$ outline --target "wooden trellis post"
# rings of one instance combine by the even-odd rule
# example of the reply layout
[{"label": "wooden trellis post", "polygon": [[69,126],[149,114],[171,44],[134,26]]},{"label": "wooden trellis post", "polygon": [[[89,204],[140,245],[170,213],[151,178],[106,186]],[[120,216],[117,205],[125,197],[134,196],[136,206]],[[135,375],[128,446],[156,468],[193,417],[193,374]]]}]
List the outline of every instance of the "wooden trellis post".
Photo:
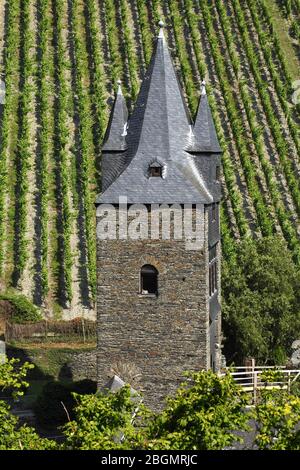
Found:
[{"label": "wooden trellis post", "polygon": [[83,340],[84,344],[86,342],[85,327],[84,319],[82,316],[82,326],[83,336]]}]

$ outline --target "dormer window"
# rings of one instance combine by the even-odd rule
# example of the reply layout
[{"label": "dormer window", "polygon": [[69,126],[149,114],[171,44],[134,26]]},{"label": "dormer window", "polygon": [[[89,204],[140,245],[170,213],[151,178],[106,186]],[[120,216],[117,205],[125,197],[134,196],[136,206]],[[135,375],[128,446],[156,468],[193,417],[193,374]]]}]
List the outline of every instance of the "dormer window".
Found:
[{"label": "dormer window", "polygon": [[150,168],[150,176],[153,177],[162,177],[162,167],[154,167]]},{"label": "dormer window", "polygon": [[163,164],[157,161],[155,161],[149,165],[149,177],[158,177],[163,178]]}]

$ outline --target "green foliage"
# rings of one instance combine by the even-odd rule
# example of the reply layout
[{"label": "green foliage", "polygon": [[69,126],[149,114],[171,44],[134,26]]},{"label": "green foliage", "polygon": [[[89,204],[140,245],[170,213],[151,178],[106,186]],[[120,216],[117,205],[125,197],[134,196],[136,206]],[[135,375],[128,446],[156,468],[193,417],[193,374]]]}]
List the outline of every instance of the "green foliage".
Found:
[{"label": "green foliage", "polygon": [[144,54],[146,64],[149,64],[152,52],[152,39],[150,31],[149,18],[147,12],[147,4],[146,6],[147,1],[145,0],[137,0],[137,7],[139,15],[139,19],[141,30]]},{"label": "green foliage", "polygon": [[[249,88],[244,80],[239,79],[238,84],[241,99],[245,108],[246,114],[253,138],[253,142],[258,157],[264,173],[269,192],[276,214],[284,235],[289,244],[290,249],[294,252],[295,260],[299,260],[299,243],[296,229],[290,219],[288,214],[285,209],[277,179],[272,165],[269,159],[266,155],[263,134],[262,130],[258,123],[256,113],[253,107],[253,99],[249,92]],[[230,23],[225,4],[221,0],[217,0],[216,5],[219,13],[224,34],[232,65],[238,79],[239,73],[239,62],[235,48],[235,40],[230,27]],[[261,35],[261,40],[265,37],[261,31],[261,25],[255,10],[256,1],[252,4],[250,0],[250,8],[253,15],[253,20]],[[297,187],[291,183],[291,191],[298,191]],[[282,102],[287,106],[286,99],[286,95]],[[263,51],[267,50],[263,47]],[[295,192],[295,198],[297,197]]]},{"label": "green foliage", "polygon": [[[295,450],[300,448],[300,431],[295,428],[300,419],[300,399],[281,390],[262,390],[260,402],[250,414],[244,409],[247,402],[246,394],[236,384],[230,375],[219,377],[211,371],[188,374],[189,380],[179,388],[174,398],[168,398],[165,409],[156,415],[140,405],[137,413],[136,404],[132,399],[129,387],[125,387],[115,393],[76,397],[78,402],[75,420],[68,423],[63,429],[67,439],[64,447],[68,449],[81,449],[108,450],[112,449],[177,450],[216,450],[225,448],[242,439],[235,432],[249,429],[248,424],[249,419],[254,419],[257,427],[256,444],[260,449],[284,449]],[[279,378],[277,371],[265,377],[273,381]],[[133,412],[137,414],[133,422]]]},{"label": "green foliage", "polygon": [[201,10],[208,37],[210,42],[211,52],[214,59],[214,63],[222,91],[231,125],[232,131],[239,154],[242,165],[245,178],[247,183],[248,191],[251,196],[256,212],[258,221],[262,234],[267,235],[271,235],[273,231],[273,221],[270,219],[265,201],[257,182],[256,175],[256,170],[252,164],[250,156],[252,151],[245,137],[245,131],[240,110],[236,102],[235,94],[230,82],[230,74],[220,47],[220,42],[215,30],[213,17],[210,8],[207,4],[201,4]]},{"label": "green foliage", "polygon": [[137,411],[137,401],[133,399],[129,387],[125,387],[115,393],[101,394],[90,397],[86,396],[77,397],[78,401],[75,420],[67,424],[64,431],[67,436],[66,447],[70,449],[143,449],[151,450],[166,449],[220,449],[238,439],[233,431],[240,429],[246,429],[247,416],[243,410],[247,401],[244,393],[234,382],[230,375],[221,378],[211,372],[204,372],[189,374],[189,381],[179,388],[175,397],[168,399],[165,410],[159,414],[155,415],[138,403],[138,415],[135,415],[135,426],[133,420],[133,413]]},{"label": "green foliage", "polygon": [[239,439],[233,431],[247,429],[247,417],[245,410],[247,399],[246,395],[229,374],[224,377],[219,377],[211,371],[189,374],[190,380],[180,386],[174,398],[169,398],[165,410],[151,421],[146,432],[146,448],[151,449],[198,450],[218,450],[230,445]]},{"label": "green foliage", "polygon": [[8,405],[1,401],[0,402],[0,450],[50,450],[55,448],[56,446],[55,442],[45,439],[41,439],[34,429],[26,425],[20,426],[18,424],[18,418],[11,413]]},{"label": "green foliage", "polygon": [[[41,439],[35,431],[35,430],[27,426],[28,425],[19,426],[18,419],[10,412],[10,408],[4,401],[0,400],[0,450],[40,450],[55,448],[55,443],[51,442],[46,439]],[[28,370],[34,367],[30,364],[26,363],[20,366],[18,360],[14,359],[0,364],[0,391],[10,391],[15,399],[16,398],[22,396],[28,384],[25,379]]]},{"label": "green foliage", "polygon": [[69,302],[72,300],[72,279],[71,272],[73,261],[73,256],[71,249],[72,213],[69,200],[70,176],[68,156],[69,134],[68,120],[70,119],[70,100],[67,76],[67,70],[70,65],[67,59],[67,52],[64,40],[64,25],[63,18],[65,6],[63,0],[58,0],[55,4],[54,12],[55,20],[55,39],[57,51],[56,64],[56,79],[57,85],[56,89],[57,97],[57,114],[55,146],[57,170],[59,177],[57,180],[58,184],[57,191],[59,193],[60,205],[58,217],[59,234],[58,241],[59,248],[57,253],[60,264],[60,272],[56,274],[64,281],[60,286],[61,292]]},{"label": "green foliage", "polygon": [[[264,80],[263,80],[257,54],[254,47],[246,26],[247,24],[244,12],[240,5],[239,0],[232,0],[232,2],[245,52],[246,52],[250,67],[256,82],[260,98],[263,104],[264,109],[269,126],[272,133],[283,170],[292,193],[295,204],[300,213],[300,193],[297,182],[297,175],[296,175],[291,161],[288,157],[288,154],[290,147],[287,142],[282,133],[281,125],[273,106],[269,91],[266,89]],[[280,50],[278,38],[273,38],[276,49]],[[290,80],[288,77],[287,79],[288,83]]]},{"label": "green foliage", "polygon": [[[218,106],[214,97],[211,93],[208,97],[218,138],[223,151],[222,160],[223,173],[230,198],[235,218],[241,235],[245,235],[249,230],[248,224],[242,206],[242,201],[241,194],[238,188],[235,173],[235,169],[232,161],[232,157],[229,151],[220,117],[218,113]],[[185,0],[185,6],[193,43],[197,64],[201,77],[204,79],[207,73],[207,68],[201,46],[201,38],[199,30],[198,21],[199,19],[193,8],[193,0]],[[222,236],[228,241],[231,235],[225,220],[225,215],[223,211],[222,226]],[[226,242],[226,248],[228,247],[228,243]],[[226,256],[228,253],[226,250]]]},{"label": "green foliage", "polygon": [[[0,274],[3,274],[3,266],[5,258],[5,251],[2,246],[5,240],[5,234],[7,222],[5,217],[6,207],[5,202],[8,180],[8,153],[10,145],[10,131],[13,127],[14,117],[17,109],[15,88],[16,72],[18,69],[18,57],[15,52],[19,46],[20,33],[18,23],[20,11],[20,2],[17,0],[11,0],[7,8],[7,21],[6,48],[4,56],[5,80],[6,91],[4,111],[1,117],[0,146]],[[11,214],[9,214],[9,223],[13,224]]]},{"label": "green foliage", "polygon": [[[300,398],[292,396],[281,390],[262,390],[260,398],[260,402],[250,414],[246,412],[247,395],[235,382],[229,374],[221,378],[209,370],[187,374],[188,380],[181,385],[174,397],[167,399],[165,408],[161,413],[153,414],[142,403],[141,396],[134,396],[128,385],[115,392],[100,393],[93,395],[79,395],[79,393],[94,392],[85,381],[76,384],[76,392],[71,399],[70,392],[74,385],[58,387],[57,382],[47,386],[48,395],[44,394],[44,406],[49,398],[48,408],[44,410],[48,416],[52,411],[53,400],[65,400],[64,405],[69,413],[67,400],[73,400],[76,406],[73,420],[68,422],[62,429],[66,440],[61,445],[38,436],[34,429],[27,426],[19,426],[18,419],[12,415],[9,406],[0,400],[0,450],[17,449],[43,450],[48,449],[89,450],[135,449],[152,450],[168,449],[177,450],[213,450],[222,449],[241,439],[235,432],[249,429],[247,423],[250,418],[255,420],[257,428],[256,443],[259,449],[300,450],[300,431],[298,425],[300,418]],[[22,395],[28,384],[25,379],[27,371],[34,366],[27,363],[20,366],[17,359],[0,364],[0,391],[10,390],[15,398]],[[273,381],[278,379],[280,371],[267,371],[265,379]]]},{"label": "green foliage", "polygon": [[[280,47],[279,39],[275,33],[273,27],[270,28],[269,33],[262,28],[261,13],[258,8],[259,1],[251,0],[247,0],[254,24],[258,35],[261,48],[265,58],[268,69],[272,77],[274,85],[289,127],[291,135],[294,140],[298,153],[300,150],[300,143],[298,126],[291,117],[290,107],[288,103],[292,89],[292,78],[288,72],[285,58]],[[280,73],[274,63],[274,48],[276,52],[282,69],[282,74],[284,78],[284,83]],[[268,13],[266,19],[269,26],[273,24]],[[262,10],[266,12],[267,8]]]},{"label": "green foliage", "polygon": [[39,165],[37,169],[40,182],[40,201],[41,245],[41,266],[40,281],[43,298],[47,295],[49,289],[48,280],[48,221],[49,199],[49,161],[50,147],[51,125],[49,105],[49,101],[51,94],[51,87],[49,81],[49,76],[51,69],[51,60],[49,52],[49,41],[50,27],[49,8],[50,4],[49,0],[41,0],[39,3],[39,12],[41,19],[40,27],[38,32],[39,36],[38,40],[39,44],[40,65],[37,70],[38,76],[38,97],[40,101],[40,108],[41,128],[38,136],[40,145]]},{"label": "green foliage", "polygon": [[[95,298],[96,292],[96,243],[94,235],[95,229],[95,219],[94,206],[92,200],[93,193],[91,183],[94,183],[95,176],[93,159],[94,155],[92,128],[91,104],[89,98],[85,85],[87,64],[87,54],[79,35],[80,28],[81,14],[79,9],[80,3],[78,0],[73,0],[72,14],[73,40],[77,66],[76,75],[77,110],[79,119],[79,144],[81,159],[80,165],[78,168],[78,179],[80,183],[85,219],[85,227],[87,246],[88,267],[89,285],[90,283],[93,298]],[[73,263],[70,262],[70,269]]]},{"label": "green foliage", "polygon": [[252,415],[258,424],[258,433],[255,441],[259,449],[264,450],[300,450],[300,431],[299,427],[300,417],[300,398],[290,395],[286,392],[275,390],[263,391],[260,402],[256,407]]},{"label": "green foliage", "polygon": [[42,316],[40,310],[25,297],[24,295],[11,293],[7,293],[5,294],[0,294],[0,300],[6,300],[14,307],[14,311],[12,316],[10,319],[11,322],[18,323],[33,322],[42,320]]},{"label": "green foliage", "polygon": [[122,436],[131,436],[134,443],[137,439],[136,430],[132,421],[132,416],[135,410],[136,404],[132,399],[129,385],[114,393],[100,394],[89,396],[81,396],[74,394],[78,404],[76,408],[76,416],[74,421],[68,422],[64,428],[64,433],[67,439],[64,446],[66,449],[95,450],[128,449],[128,441],[122,441]]},{"label": "green foliage", "polygon": [[0,391],[8,390],[12,395],[16,399],[24,394],[24,389],[28,387],[28,383],[25,379],[28,371],[34,367],[33,365],[26,362],[22,365],[19,365],[19,359],[12,359],[10,360],[6,360],[4,363],[0,364]]},{"label": "green foliage", "polygon": [[120,0],[120,10],[121,14],[122,30],[124,37],[124,46],[126,50],[128,61],[128,65],[130,78],[131,90],[131,97],[135,101],[139,90],[138,71],[138,65],[136,53],[132,36],[132,27],[131,29],[129,14],[127,2],[124,0]]},{"label": "green foliage", "polygon": [[278,360],[283,361],[289,353],[292,341],[300,336],[300,272],[293,262],[291,256],[283,240],[279,237],[274,236],[255,241],[251,240],[245,240],[238,245],[235,256],[228,260],[224,260],[223,265],[222,291],[223,297],[223,327],[226,339],[225,344],[225,355],[229,361],[241,362],[247,356],[255,357],[258,362],[267,362],[276,364]]},{"label": "green foliage", "polygon": [[89,25],[88,26],[91,42],[91,46],[92,59],[94,66],[91,72],[92,74],[92,85],[94,88],[93,105],[96,111],[96,127],[97,139],[99,139],[98,144],[99,146],[101,144],[105,131],[107,123],[107,117],[106,96],[105,81],[104,66],[103,51],[101,47],[99,23],[98,23],[96,3],[92,0],[88,0],[86,5],[87,7]]},{"label": "green foliage", "polygon": [[182,76],[187,95],[189,106],[191,110],[193,115],[195,114],[197,109],[198,99],[196,95],[195,84],[193,80],[193,75],[186,48],[186,43],[185,38],[182,32],[181,26],[182,20],[182,13],[178,7],[178,3],[174,0],[170,0],[170,11],[173,24],[174,33],[176,45],[177,54],[180,62]]},{"label": "green foliage", "polygon": [[[250,231],[269,235],[280,227],[296,262],[300,263],[300,244],[295,220],[300,211],[300,194],[297,170],[297,153],[300,149],[299,129],[296,120],[299,104],[292,106],[293,79],[291,63],[298,63],[292,47],[285,48],[271,2],[266,0],[197,1],[193,0],[148,1],[108,0],[101,2],[73,0],[67,4],[61,1],[38,0],[36,18],[28,0],[10,0],[6,8],[5,40],[1,70],[6,88],[5,106],[1,105],[0,140],[0,281],[9,286],[14,266],[14,282],[18,281],[25,268],[30,268],[29,276],[41,298],[52,306],[54,297],[66,308],[73,297],[72,287],[82,289],[85,281],[93,297],[96,291],[94,198],[95,186],[95,159],[100,174],[100,150],[109,111],[107,96],[112,96],[118,79],[124,79],[126,97],[135,99],[144,65],[138,63],[141,56],[149,64],[159,19],[166,19],[166,34],[171,53],[178,57],[185,97],[193,114],[197,108],[200,79],[207,79],[209,100],[218,136],[223,152],[224,195],[222,229],[224,254],[234,252],[234,239],[248,235]],[[282,3],[287,18],[282,29],[285,36],[288,25],[294,37],[299,38],[299,0]],[[75,269],[86,270],[85,279],[78,283],[72,280],[74,262],[78,254],[72,252],[73,242],[83,247],[84,254]],[[36,204],[36,214],[34,248],[28,252],[28,219],[32,203]]]},{"label": "green foliage", "polygon": [[21,23],[20,27],[22,31],[20,45],[22,61],[21,62],[22,87],[20,95],[19,110],[20,119],[18,141],[16,151],[16,210],[14,222],[15,232],[14,257],[14,283],[16,284],[24,270],[28,259],[28,245],[29,241],[26,236],[28,220],[28,211],[27,200],[29,188],[28,174],[30,167],[30,125],[29,116],[32,111],[32,102],[33,90],[32,79],[34,72],[34,63],[31,56],[33,44],[33,32],[30,25],[30,0],[23,0],[22,5]]},{"label": "green foliage", "polygon": [[284,375],[281,370],[277,369],[265,369],[267,370],[263,371],[260,377],[262,382],[270,383],[281,382],[283,381]]},{"label": "green foliage", "polygon": [[119,46],[118,34],[116,34],[117,26],[115,6],[113,0],[105,0],[104,4],[105,10],[105,15],[107,26],[108,43],[110,48],[111,62],[110,72],[111,80],[115,87],[118,80],[120,80],[123,75],[123,66]]}]

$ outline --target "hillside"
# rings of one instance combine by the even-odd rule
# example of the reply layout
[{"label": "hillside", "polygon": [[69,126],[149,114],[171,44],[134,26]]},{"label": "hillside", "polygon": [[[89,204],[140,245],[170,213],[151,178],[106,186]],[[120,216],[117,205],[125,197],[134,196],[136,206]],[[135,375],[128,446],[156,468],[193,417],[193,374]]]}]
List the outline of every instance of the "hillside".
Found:
[{"label": "hillside", "polygon": [[268,235],[276,232],[282,234],[294,256],[295,262],[300,263],[300,167],[299,106],[294,81],[299,79],[299,40],[300,0],[290,0],[288,10],[275,0],[93,0],[0,0],[0,72],[6,86],[6,106],[0,106],[0,290],[13,285],[56,316],[93,315],[93,297],[95,293],[95,223],[94,198],[99,189],[99,176],[101,168],[100,146],[105,130],[117,80],[121,79],[129,107],[137,95],[141,78],[150,59],[159,19],[165,20],[167,40],[176,63],[192,116],[196,110],[202,78],[207,81],[210,102],[220,142],[224,151],[222,183],[223,188],[222,227],[224,256],[230,256],[234,250],[235,242],[239,237]]}]

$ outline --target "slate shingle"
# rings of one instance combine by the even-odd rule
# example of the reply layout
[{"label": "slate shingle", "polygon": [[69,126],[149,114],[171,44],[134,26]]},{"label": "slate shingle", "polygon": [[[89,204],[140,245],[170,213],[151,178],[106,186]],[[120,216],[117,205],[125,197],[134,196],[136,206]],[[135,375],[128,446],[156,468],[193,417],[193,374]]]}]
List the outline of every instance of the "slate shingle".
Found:
[{"label": "slate shingle", "polygon": [[[132,114],[128,122],[127,131],[123,148],[118,131],[124,123],[124,111],[120,97],[117,96],[107,134],[108,136],[103,148],[103,163],[102,167],[103,187],[103,193],[97,197],[96,204],[105,203],[117,204],[120,196],[126,196],[129,203],[211,203],[214,199],[209,187],[205,182],[194,156],[189,154],[191,142],[196,143],[195,139],[191,141],[192,131],[191,121],[171,58],[165,38],[161,29],[150,63],[142,83],[139,95]],[[213,151],[222,152],[217,145],[216,136],[209,107],[206,99],[200,104],[194,130],[197,136],[197,143],[202,141],[202,148],[213,145]],[[164,163],[164,178],[158,177],[149,177],[149,166],[156,160]],[[120,153],[114,155],[114,149]],[[200,123],[201,118],[207,122]]]},{"label": "slate shingle", "polygon": [[188,151],[199,153],[203,152],[208,153],[221,153],[221,149],[218,140],[208,100],[205,89],[205,85],[203,82],[202,87],[202,92],[196,116],[195,123],[193,127],[193,131],[191,137],[190,143],[187,148]]},{"label": "slate shingle", "polygon": [[125,138],[125,126],[127,122],[128,116],[128,112],[126,104],[121,88],[120,83],[119,86],[115,101],[111,113],[109,122],[103,144],[102,151],[122,151],[126,150],[127,146]]}]

